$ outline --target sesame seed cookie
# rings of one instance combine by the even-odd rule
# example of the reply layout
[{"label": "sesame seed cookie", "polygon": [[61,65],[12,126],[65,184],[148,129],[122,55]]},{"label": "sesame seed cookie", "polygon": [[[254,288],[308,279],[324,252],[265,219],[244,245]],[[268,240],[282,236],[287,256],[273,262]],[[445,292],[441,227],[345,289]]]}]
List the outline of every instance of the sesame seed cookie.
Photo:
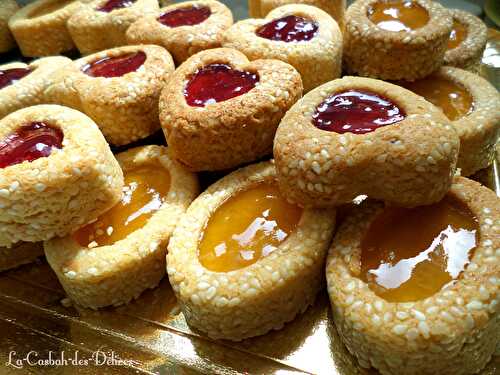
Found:
[{"label": "sesame seed cookie", "polygon": [[29,4],[22,8],[14,14],[9,21],[9,27],[23,55],[31,57],[57,55],[63,52],[69,51],[76,48],[70,35],[66,24],[71,15],[79,12],[83,6],[81,2],[76,0],[38,0]]},{"label": "sesame seed cookie", "polygon": [[233,17],[231,11],[226,5],[214,0],[198,0],[178,3],[160,9],[157,14],[141,18],[129,27],[126,35],[129,44],[156,44],[165,47],[172,55],[177,64],[184,62],[187,58],[203,50],[221,47],[222,32],[233,24]]},{"label": "sesame seed cookie", "polygon": [[56,57],[47,57],[35,60],[28,64],[16,62],[0,65],[0,119],[10,113],[20,109],[26,107],[47,102],[47,98],[45,95],[45,90],[53,81],[55,72],[72,62],[67,57],[58,56]]},{"label": "sesame seed cookie", "polygon": [[83,114],[70,108],[53,105],[38,105],[17,111],[0,120],[0,135],[2,152],[0,158],[1,165],[0,174],[0,246],[10,246],[19,241],[36,242],[67,234],[97,217],[119,200],[123,181],[122,173],[103,136],[93,121]]},{"label": "sesame seed cookie", "polygon": [[432,203],[440,200],[449,189],[455,169],[459,147],[459,140],[455,130],[440,110],[419,96],[393,84],[368,78],[354,77],[345,77],[325,84],[308,93],[287,112],[279,125],[274,142],[274,151],[280,187],[287,197],[303,206],[321,207],[346,203],[362,194],[394,204],[409,207]]},{"label": "sesame seed cookie", "polygon": [[321,9],[330,15],[338,24],[342,28],[344,24],[344,20],[346,5],[346,0],[249,0],[249,15],[253,18],[262,18],[266,17],[268,13],[274,9],[285,5],[294,4],[301,4],[313,6]]},{"label": "sesame seed cookie", "polygon": [[[210,337],[239,341],[244,338],[261,335],[273,329],[279,329],[312,303],[322,283],[322,269],[327,249],[333,234],[335,223],[335,210],[311,209],[302,210],[286,201],[281,195],[267,192],[272,189],[277,192],[275,169],[271,162],[264,162],[237,170],[211,186],[193,202],[175,230],[168,248],[167,261],[167,271],[169,279],[187,321],[191,326],[204,332]],[[248,226],[240,235],[231,236],[230,232]],[[258,213],[252,223],[254,211]],[[220,245],[211,247],[220,241]],[[285,231],[285,224],[289,225]]]},{"label": "sesame seed cookie", "polygon": [[[362,367],[375,367],[383,374],[470,374],[479,372],[490,359],[500,338],[499,313],[500,264],[498,250],[500,243],[500,203],[495,194],[478,183],[458,176],[445,199],[456,212],[446,217],[440,216],[440,205],[416,208],[428,214],[404,215],[405,219],[386,230],[379,236],[378,245],[395,241],[387,232],[393,229],[400,240],[409,234],[414,239],[420,235],[427,238],[428,221],[424,219],[430,215],[448,229],[441,231],[428,249],[415,257],[402,260],[394,265],[385,263],[365,275],[366,249],[373,245],[372,235],[387,213],[382,204],[374,202],[365,202],[354,210],[337,232],[328,255],[326,270],[328,290],[332,306],[334,322],[350,352],[354,354]],[[368,275],[387,288],[403,288],[417,277],[421,278],[413,292],[420,293],[428,287],[427,296],[403,299],[411,294],[408,289],[396,298],[393,290],[374,285],[374,281],[367,281]],[[448,219],[474,223],[475,230],[455,229],[464,227],[449,224]],[[408,281],[404,266],[420,262]],[[460,261],[459,273],[456,268],[440,250]],[[473,253],[460,260],[462,247]],[[405,220],[417,221],[420,217],[422,225],[408,225]],[[398,242],[398,247],[413,246],[407,242]],[[436,284],[441,275],[447,275]],[[398,271],[390,276],[388,271]],[[407,228],[407,235],[401,229]]]},{"label": "sesame seed cookie", "polygon": [[[344,36],[344,62],[349,73],[375,78],[395,80],[399,79],[412,80],[422,78],[436,70],[443,64],[444,56],[452,27],[452,20],[449,12],[438,3],[428,0],[410,0],[391,2],[386,2],[379,0],[357,0],[349,8],[346,14],[346,24]],[[388,13],[401,15],[400,19],[388,15]],[[393,7],[385,11],[383,7]]]},{"label": "sesame seed cookie", "polygon": [[263,19],[249,19],[238,22],[223,33],[223,47],[236,49],[242,52],[251,60],[266,58],[280,60],[291,64],[301,75],[305,93],[306,92],[330,80],[340,77],[342,64],[342,35],[336,22],[325,12],[315,7],[297,4],[283,6],[273,10]]},{"label": "sesame seed cookie", "polygon": [[46,90],[46,94],[51,102],[68,106],[79,110],[85,113],[97,123],[109,143],[116,145],[124,145],[149,136],[160,128],[158,112],[158,102],[161,90],[165,82],[174,70],[174,63],[169,53],[163,47],[151,45],[119,47],[83,57],[59,72],[52,85]]},{"label": "sesame seed cookie", "polygon": [[15,0],[3,0],[0,4],[0,53],[6,52],[14,48],[16,45],[15,41],[8,26],[8,21],[19,8],[19,7]]},{"label": "sesame seed cookie", "polygon": [[25,264],[31,263],[43,255],[43,246],[41,242],[34,243],[28,242],[19,242],[10,248],[4,247],[0,247],[0,272],[15,268]]},{"label": "sesame seed cookie", "polygon": [[159,146],[143,146],[116,155],[125,175],[125,185],[121,202],[94,222],[67,237],[50,240],[44,243],[45,252],[48,262],[57,275],[69,298],[79,305],[95,309],[107,306],[124,304],[137,297],[146,289],[156,287],[165,274],[165,257],[170,237],[178,221],[198,192],[198,184],[196,176],[187,171],[170,157],[166,148]]},{"label": "sesame seed cookie", "polygon": [[[115,47],[127,45],[126,32],[130,25],[140,18],[157,13],[159,6],[157,0],[137,0],[127,1],[95,0],[86,4],[68,20],[67,26],[75,44],[80,52],[85,55]],[[116,3],[114,8],[112,3]]]},{"label": "sesame seed cookie", "polygon": [[487,27],[481,19],[465,11],[457,9],[448,10],[453,18],[453,28],[448,42],[447,49],[444,58],[444,64],[457,67],[478,73],[483,53],[487,42]]},{"label": "sesame seed cookie", "polygon": [[500,111],[500,96],[496,88],[485,79],[477,75],[458,68],[450,67],[443,67],[429,77],[410,83],[403,83],[403,86],[428,100],[442,109],[457,131],[460,138],[460,148],[457,165],[461,170],[461,176],[469,176],[491,164],[495,153],[495,145],[499,137]]},{"label": "sesame seed cookie", "polygon": [[278,123],[284,114],[302,95],[302,85],[300,74],[289,64],[276,60],[255,60],[250,62],[241,52],[232,49],[220,48],[200,52],[187,60],[174,72],[162,92],[160,99],[160,121],[169,146],[174,156],[189,169],[194,171],[211,170],[223,170],[256,160],[271,153],[273,140]]}]

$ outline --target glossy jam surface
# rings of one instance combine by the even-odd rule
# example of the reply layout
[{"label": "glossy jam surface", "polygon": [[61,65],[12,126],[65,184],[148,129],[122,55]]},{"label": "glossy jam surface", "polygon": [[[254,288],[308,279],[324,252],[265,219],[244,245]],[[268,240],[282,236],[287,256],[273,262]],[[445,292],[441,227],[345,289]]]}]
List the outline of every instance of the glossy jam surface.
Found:
[{"label": "glossy jam surface", "polygon": [[224,64],[211,64],[200,69],[191,76],[184,90],[184,95],[187,103],[191,106],[201,107],[230,99],[244,94],[251,90],[259,81],[259,77],[257,73],[236,70],[229,66]]},{"label": "glossy jam surface", "polygon": [[14,68],[12,69],[0,70],[0,89],[4,89],[2,88],[9,86],[19,80],[26,76],[32,72],[32,70],[28,68]]},{"label": "glossy jam surface", "polygon": [[418,29],[426,25],[429,20],[429,15],[426,9],[421,6],[417,3],[412,1],[381,1],[371,6],[368,10],[368,16],[370,20],[380,28],[389,31],[399,32],[402,31],[409,31]]},{"label": "glossy jam surface", "polygon": [[316,22],[298,16],[290,15],[272,21],[260,27],[256,30],[256,34],[260,37],[276,41],[291,42],[311,40],[317,33],[319,26]]},{"label": "glossy jam surface", "polygon": [[302,209],[287,202],[281,195],[276,184],[261,184],[233,196],[220,206],[211,216],[204,231],[199,247],[199,260],[204,267],[215,272],[226,272],[243,268],[252,264],[274,251],[295,229],[302,214]]},{"label": "glossy jam surface", "polygon": [[104,78],[120,77],[128,73],[134,72],[143,65],[146,59],[146,54],[142,51],[137,51],[139,52],[125,54],[120,56],[112,57],[106,57],[89,64],[83,67],[82,71],[86,74],[93,77],[106,77]]},{"label": "glossy jam surface", "polygon": [[96,10],[109,13],[110,12],[116,9],[125,8],[129,7],[134,4],[137,0],[108,0],[108,1],[101,5],[100,7],[96,8]]},{"label": "glossy jam surface", "polygon": [[466,39],[467,35],[467,27],[461,23],[456,20],[454,20],[452,30],[448,41],[447,48],[449,50],[453,49],[457,47]]},{"label": "glossy jam surface", "polygon": [[170,188],[170,175],[166,169],[157,163],[152,163],[125,172],[123,193],[121,201],[94,222],[80,229],[73,234],[74,239],[82,246],[87,246],[91,247],[111,245],[118,241],[123,239],[133,232],[143,227],[154,213],[160,208]]},{"label": "glossy jam surface", "polygon": [[74,2],[76,0],[64,0],[62,1],[56,0],[49,3],[47,3],[41,6],[37,7],[34,11],[29,14],[29,18],[34,18],[46,15],[54,12]]},{"label": "glossy jam surface", "polygon": [[434,76],[429,77],[415,82],[406,82],[401,85],[421,96],[441,109],[448,118],[453,121],[458,119],[466,115],[472,111],[473,107],[473,99],[470,93],[461,86],[449,80]]},{"label": "glossy jam surface", "polygon": [[14,132],[2,140],[0,140],[0,168],[4,168],[27,161],[29,162],[40,158],[49,156],[54,148],[58,149],[62,149],[63,133],[59,128],[53,127],[43,122],[33,122],[20,127]]},{"label": "glossy jam surface", "polygon": [[458,278],[469,262],[479,236],[477,222],[468,208],[455,198],[447,196],[437,204],[410,209],[394,208],[387,208],[375,218],[362,242],[361,263],[361,277],[376,294],[391,302],[408,302],[420,300],[431,296],[442,289],[447,284]]},{"label": "glossy jam surface", "polygon": [[375,130],[380,127],[393,124],[402,120],[406,117],[404,111],[387,99],[375,93],[366,91],[350,90],[332,95],[326,99],[317,107],[315,112],[312,117],[313,123],[317,128],[338,133],[344,133],[348,132],[356,134],[364,134]]},{"label": "glossy jam surface", "polygon": [[162,14],[157,20],[164,25],[171,27],[190,26],[199,24],[208,19],[211,14],[210,8],[203,6],[192,6],[188,7],[184,7],[173,10]]}]

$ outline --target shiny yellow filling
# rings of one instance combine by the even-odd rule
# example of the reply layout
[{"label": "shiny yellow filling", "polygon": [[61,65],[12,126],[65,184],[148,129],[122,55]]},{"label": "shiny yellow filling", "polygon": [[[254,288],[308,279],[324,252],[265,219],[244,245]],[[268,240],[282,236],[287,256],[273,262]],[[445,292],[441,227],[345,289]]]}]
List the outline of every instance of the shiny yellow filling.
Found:
[{"label": "shiny yellow filling", "polygon": [[467,35],[467,27],[461,23],[456,20],[454,20],[452,30],[448,41],[447,48],[449,50],[453,49],[457,47],[466,39]]},{"label": "shiny yellow filling", "polygon": [[149,219],[161,206],[170,188],[170,175],[168,171],[158,163],[152,163],[124,172],[124,184],[123,193],[121,201],[108,211],[101,216],[94,222],[80,229],[73,234],[74,239],[82,246],[93,247],[111,245],[118,241],[123,239],[133,232],[143,227]]},{"label": "shiny yellow filling", "polygon": [[204,267],[215,272],[226,272],[242,268],[250,265],[274,251],[296,228],[302,214],[302,209],[288,202],[281,195],[278,188],[275,184],[262,183],[242,192],[236,194],[223,203],[211,216],[203,233],[199,247],[199,260]]},{"label": "shiny yellow filling", "polygon": [[385,29],[383,30],[398,32],[415,30],[424,26],[429,22],[429,15],[426,9],[421,6],[417,3],[412,1],[381,1],[374,4],[368,9],[368,16],[370,20],[380,28]]}]

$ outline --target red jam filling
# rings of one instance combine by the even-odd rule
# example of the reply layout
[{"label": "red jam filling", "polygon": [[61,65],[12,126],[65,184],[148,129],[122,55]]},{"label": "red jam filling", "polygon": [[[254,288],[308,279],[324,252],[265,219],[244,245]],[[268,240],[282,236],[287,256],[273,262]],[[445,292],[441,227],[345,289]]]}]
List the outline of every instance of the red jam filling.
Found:
[{"label": "red jam filling", "polygon": [[53,148],[62,149],[63,133],[59,128],[52,127],[42,122],[33,122],[19,128],[13,133],[0,141],[0,168],[4,168],[27,161],[29,162],[42,157],[48,157],[51,153]]},{"label": "red jam filling", "polygon": [[272,21],[264,25],[257,29],[256,35],[260,37],[276,41],[291,42],[307,41],[312,39],[316,35],[319,25],[315,22],[298,16],[290,15]]},{"label": "red jam filling", "polygon": [[380,127],[393,124],[403,120],[406,117],[404,111],[387,99],[380,96],[372,92],[364,91],[351,90],[339,93],[330,96],[319,105],[313,115],[313,122],[316,127],[323,130],[339,133],[344,133],[348,132],[356,134],[364,134],[375,130]]},{"label": "red jam filling", "polygon": [[211,64],[200,69],[191,77],[184,90],[184,94],[187,103],[191,106],[201,107],[230,99],[244,94],[251,90],[259,81],[259,77],[257,73],[236,70],[225,64]]},{"label": "red jam filling", "polygon": [[137,0],[108,0],[108,1],[96,9],[99,11],[106,12],[108,13],[116,9],[117,9],[129,7]]},{"label": "red jam filling", "polygon": [[166,26],[173,27],[186,26],[190,26],[199,24],[206,20],[211,14],[210,8],[203,6],[192,6],[190,7],[185,7],[176,9],[162,14],[158,19],[160,23]]},{"label": "red jam filling", "polygon": [[0,70],[0,89],[2,89],[12,84],[26,76],[32,72],[32,70],[28,68],[14,68],[12,69]]},{"label": "red jam filling", "polygon": [[120,77],[128,73],[133,72],[143,65],[146,59],[146,54],[142,51],[134,53],[130,53],[115,57],[106,57],[89,64],[83,67],[82,71],[86,74],[93,77],[106,77],[104,78]]}]

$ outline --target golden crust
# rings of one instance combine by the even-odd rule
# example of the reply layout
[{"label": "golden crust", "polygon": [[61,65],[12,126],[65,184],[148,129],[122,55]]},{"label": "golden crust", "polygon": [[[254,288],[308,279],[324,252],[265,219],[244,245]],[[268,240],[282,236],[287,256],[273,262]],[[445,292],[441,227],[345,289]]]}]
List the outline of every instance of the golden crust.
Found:
[{"label": "golden crust", "polygon": [[82,247],[70,236],[44,242],[46,258],[57,275],[69,298],[79,305],[95,309],[110,305],[118,305],[127,303],[148,288],[155,288],[165,273],[165,258],[168,242],[178,220],[198,193],[198,184],[196,176],[188,172],[170,157],[166,148],[158,146],[145,146],[132,149],[117,155],[117,159],[124,170],[130,169],[157,160],[171,175],[171,187],[163,205],[148,221],[145,226],[112,245],[92,248]]},{"label": "golden crust", "polygon": [[[274,142],[274,151],[280,187],[287,197],[304,206],[320,207],[348,203],[357,196],[362,194],[394,204],[409,207],[433,203],[440,200],[450,187],[458,155],[459,141],[457,134],[441,111],[419,96],[393,84],[368,78],[345,77],[320,86],[307,94],[288,111],[279,125]],[[406,114],[406,119],[365,134],[339,133],[326,131],[316,128],[310,120],[317,106],[333,93],[345,91],[349,89],[359,89],[375,92],[397,104]]]},{"label": "golden crust", "polygon": [[414,302],[400,303],[391,303],[376,295],[359,277],[360,242],[372,220],[382,208],[381,204],[370,202],[357,207],[341,226],[334,240],[328,256],[326,270],[328,289],[332,306],[334,322],[350,352],[355,354],[363,367],[375,367],[383,374],[419,374],[428,373],[456,375],[477,373],[487,363],[500,339],[499,299],[500,279],[499,259],[500,235],[500,203],[495,194],[478,183],[461,177],[456,177],[449,193],[467,204],[480,224],[480,241],[474,252],[471,262],[457,281],[448,285],[431,297]]},{"label": "golden crust", "polygon": [[[249,19],[238,22],[224,32],[223,45],[224,47],[237,49],[246,55],[250,60],[261,59],[275,59],[283,61],[293,66],[301,75],[305,92],[333,79],[340,77],[342,64],[342,35],[336,22],[325,12],[315,7],[298,4],[291,4],[274,9],[263,19]],[[319,26],[318,32],[311,40],[303,42],[288,42],[275,41],[260,37],[256,35],[256,29],[271,21],[288,15],[297,15],[316,22]]]},{"label": "golden crust", "polygon": [[[69,33],[66,24],[71,15],[80,11],[84,5],[78,1],[42,0],[39,0],[27,5],[16,12],[9,22],[10,29],[23,55],[32,57],[56,55],[76,48]],[[52,12],[47,13],[43,11],[58,4],[62,4],[60,8],[56,9]]]},{"label": "golden crust", "polygon": [[8,26],[8,21],[19,8],[19,7],[15,0],[2,0],[0,3],[0,53],[6,52],[10,50],[16,46],[15,41]]},{"label": "golden crust", "polygon": [[304,211],[297,228],[276,250],[266,257],[247,267],[229,272],[214,272],[203,267],[198,258],[198,244],[206,224],[213,212],[229,197],[258,183],[275,181],[275,169],[271,162],[264,162],[237,170],[211,186],[194,201],[176,228],[168,248],[167,269],[169,279],[178,299],[185,317],[190,325],[206,333],[213,338],[221,338],[238,341],[245,338],[263,334],[273,329],[279,329],[312,303],[322,283],[322,273],[326,251],[332,237],[335,224],[335,210],[327,210],[309,209]]},{"label": "golden crust", "polygon": [[[156,44],[165,47],[172,55],[178,65],[194,54],[203,50],[220,47],[221,46],[222,32],[229,28],[233,23],[233,17],[230,9],[220,2],[213,0],[198,0],[196,1],[188,1],[175,4],[162,8],[156,14],[141,18],[129,27],[126,35],[129,44]],[[158,20],[159,15],[181,8],[190,6],[205,6],[211,9],[211,13],[208,19],[197,25],[176,27],[172,28],[161,24]]]},{"label": "golden crust", "polygon": [[465,11],[457,9],[450,9],[449,12],[453,19],[467,27],[467,35],[464,41],[459,45],[453,49],[446,51],[444,58],[444,64],[472,71],[477,73],[487,41],[487,27],[481,19]]},{"label": "golden crust", "polygon": [[159,8],[157,0],[137,0],[131,6],[124,8],[116,9],[108,13],[96,10],[96,8],[104,4],[108,0],[94,0],[84,5],[80,11],[72,16],[68,21],[67,26],[75,44],[80,52],[84,55],[127,44],[126,36],[126,32],[129,26],[137,20],[142,17],[156,14]]},{"label": "golden crust", "polygon": [[[169,78],[174,69],[173,61],[169,53],[162,47],[151,45],[119,47],[94,54],[77,60],[59,72],[53,83],[46,91],[46,96],[51,102],[68,106],[79,110],[85,113],[97,123],[109,143],[116,145],[124,145],[149,136],[160,128],[158,112],[158,102],[161,90],[165,83]],[[146,61],[137,71],[129,73],[123,76],[110,78],[88,76],[81,69],[88,64],[108,56],[111,57],[142,50],[146,55]]]},{"label": "golden crust", "polygon": [[428,11],[430,19],[427,25],[410,32],[391,32],[378,27],[367,17],[368,7],[381,0],[357,0],[349,8],[346,14],[346,24],[344,36],[344,61],[348,71],[363,76],[388,80],[395,80],[402,79],[410,81],[425,77],[440,67],[443,63],[444,54],[452,27],[452,20],[447,10],[438,3],[428,0],[414,0]]},{"label": "golden crust", "polygon": [[38,104],[46,103],[48,99],[45,95],[45,90],[52,82],[55,72],[72,62],[67,57],[58,56],[56,57],[48,57],[35,60],[29,64],[18,62],[0,65],[0,70],[19,68],[29,68],[34,70],[29,74],[13,84],[0,89],[0,119],[13,112],[22,108]]},{"label": "golden crust", "polygon": [[253,18],[264,18],[272,10],[279,7],[290,4],[301,4],[313,6],[321,9],[330,15],[338,24],[343,29],[346,4],[346,0],[249,0],[249,15]]},{"label": "golden crust", "polygon": [[0,246],[9,246],[20,241],[36,242],[67,234],[96,218],[120,199],[123,182],[123,176],[119,166],[95,123],[82,113],[65,107],[52,105],[40,105],[19,110],[0,120],[0,139],[4,139],[21,125],[33,122],[43,122],[60,128],[64,132],[63,149],[53,149],[50,156],[0,169]]},{"label": "golden crust", "polygon": [[[201,52],[191,57],[176,70],[163,90],[160,99],[160,121],[173,155],[192,171],[211,170],[222,170],[253,161],[272,152],[272,143],[278,123],[285,112],[301,97],[302,85],[299,73],[290,65],[277,60],[257,60],[250,62],[241,52],[231,49],[221,48]],[[186,102],[183,92],[188,77],[199,69],[212,63],[224,63],[243,71],[259,72],[260,82],[247,93],[231,99],[202,107],[191,107]]]},{"label": "golden crust", "polygon": [[43,256],[43,246],[41,242],[35,243],[21,242],[14,245],[10,248],[0,247],[0,272],[15,268],[25,264],[34,262],[38,258]]}]

